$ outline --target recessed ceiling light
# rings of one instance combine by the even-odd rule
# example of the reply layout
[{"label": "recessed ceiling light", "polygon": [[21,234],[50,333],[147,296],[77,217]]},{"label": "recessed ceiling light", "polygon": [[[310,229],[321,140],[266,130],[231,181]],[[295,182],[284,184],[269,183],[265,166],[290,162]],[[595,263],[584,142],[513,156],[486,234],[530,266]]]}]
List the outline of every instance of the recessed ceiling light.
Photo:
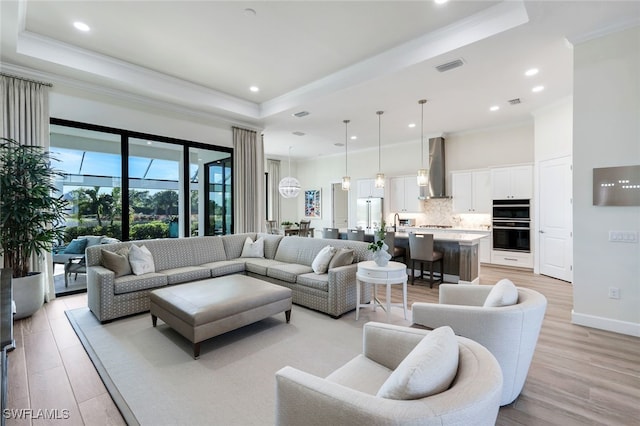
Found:
[{"label": "recessed ceiling light", "polygon": [[412,128],[416,127],[416,124],[415,123],[411,123],[407,126],[410,128]]},{"label": "recessed ceiling light", "polygon": [[540,85],[541,86],[536,86],[532,88],[532,92],[540,92],[544,90],[544,86]]},{"label": "recessed ceiling light", "polygon": [[86,24],[82,22],[78,21],[77,21],[73,23],[74,27],[80,31],[86,32],[90,31],[90,27]]},{"label": "recessed ceiling light", "polygon": [[354,135],[349,138],[352,140],[356,140],[357,138],[358,137]]},{"label": "recessed ceiling light", "polygon": [[433,1],[437,4],[443,4],[448,2],[450,0],[435,0]]},{"label": "recessed ceiling light", "polygon": [[256,86],[252,86],[248,89],[252,92],[259,92],[260,89],[258,89],[260,88]]},{"label": "recessed ceiling light", "polygon": [[537,74],[538,74],[539,70],[537,68],[533,68],[531,69],[530,69],[525,72],[525,76],[533,76]]},{"label": "recessed ceiling light", "polygon": [[497,111],[501,108],[499,106],[495,105],[490,107],[490,111]]}]

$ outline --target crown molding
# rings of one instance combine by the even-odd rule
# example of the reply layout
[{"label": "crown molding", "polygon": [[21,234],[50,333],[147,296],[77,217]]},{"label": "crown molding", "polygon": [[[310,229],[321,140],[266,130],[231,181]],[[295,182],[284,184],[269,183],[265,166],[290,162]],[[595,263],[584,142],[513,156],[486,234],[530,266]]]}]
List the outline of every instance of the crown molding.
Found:
[{"label": "crown molding", "polygon": [[172,114],[180,114],[189,117],[200,118],[220,127],[238,126],[261,132],[264,128],[256,122],[239,120],[233,117],[226,117],[216,113],[204,111],[200,109],[187,107],[145,96],[78,80],[52,73],[42,71],[0,61],[0,66],[4,72],[10,73],[22,77],[44,81],[53,84],[52,92],[55,92],[57,86],[70,88],[97,95],[106,97],[147,108],[152,108]]},{"label": "crown molding", "polygon": [[199,85],[146,68],[70,45],[62,42],[27,31],[20,31],[17,37],[16,49],[17,53],[84,72],[136,88],[137,91],[143,91],[151,95],[161,95],[166,98],[183,102],[187,98],[193,105],[201,105],[254,119],[260,119],[260,109],[257,104]]},{"label": "crown molding", "polygon": [[285,94],[262,103],[260,116],[265,117],[270,116],[302,104],[329,93],[342,90],[375,79],[428,60],[443,54],[503,32],[529,22],[529,18],[523,0],[505,1],[445,27],[414,39],[320,79]]},{"label": "crown molding", "polygon": [[612,34],[632,28],[640,26],[640,16],[635,16],[628,16],[626,20],[621,21],[596,29],[596,30],[584,33],[572,35],[566,37],[567,41],[573,45],[577,45],[596,39]]}]

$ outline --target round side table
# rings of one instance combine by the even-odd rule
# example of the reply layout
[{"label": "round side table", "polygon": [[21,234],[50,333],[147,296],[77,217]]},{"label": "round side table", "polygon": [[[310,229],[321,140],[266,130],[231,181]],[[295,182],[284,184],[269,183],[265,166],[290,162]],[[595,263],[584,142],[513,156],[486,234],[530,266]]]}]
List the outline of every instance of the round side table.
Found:
[{"label": "round side table", "polygon": [[[372,302],[374,310],[379,306],[386,310],[388,323],[390,320],[390,310],[391,306],[401,306],[404,311],[404,319],[407,320],[407,278],[406,265],[403,263],[390,261],[385,267],[378,266],[374,261],[366,261],[358,263],[356,278],[357,301],[356,306],[356,320],[358,320],[360,307],[372,306],[369,304],[364,304],[360,303],[361,287],[361,283],[369,283],[374,285],[373,298]],[[402,284],[403,294],[403,304],[391,304],[391,285]],[[377,299],[376,285],[386,285],[386,300],[384,305]]]}]

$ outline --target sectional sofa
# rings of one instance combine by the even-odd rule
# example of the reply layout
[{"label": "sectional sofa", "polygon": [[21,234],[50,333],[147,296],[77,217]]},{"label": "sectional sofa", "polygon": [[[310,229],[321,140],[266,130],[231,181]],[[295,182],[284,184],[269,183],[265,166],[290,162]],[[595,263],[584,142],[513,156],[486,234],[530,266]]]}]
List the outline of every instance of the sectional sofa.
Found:
[{"label": "sectional sofa", "polygon": [[[241,273],[287,287],[292,290],[293,303],[326,313],[335,318],[354,309],[356,305],[356,271],[358,262],[372,259],[372,253],[367,250],[368,243],[353,241],[320,239],[257,233],[246,233],[221,236],[132,241],[89,247],[86,251],[88,306],[97,319],[103,322],[150,310],[149,294],[152,290],[165,286]],[[155,271],[137,275],[130,272],[120,276],[122,271],[107,269],[105,260],[113,253],[125,253],[133,244],[146,247],[152,256]],[[318,254],[327,245],[340,249],[353,249],[353,260],[350,264],[331,268],[325,273],[315,273],[312,265]],[[254,242],[262,237],[263,249],[262,257],[241,257],[248,237]],[[361,303],[371,300],[371,286],[365,286]],[[103,250],[110,251],[104,257]]]}]

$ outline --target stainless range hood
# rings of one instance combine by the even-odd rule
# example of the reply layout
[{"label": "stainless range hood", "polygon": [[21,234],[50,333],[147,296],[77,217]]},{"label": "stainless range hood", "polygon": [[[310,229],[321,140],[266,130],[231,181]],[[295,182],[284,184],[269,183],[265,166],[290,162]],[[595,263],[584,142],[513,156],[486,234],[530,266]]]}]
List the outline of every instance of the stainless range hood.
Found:
[{"label": "stainless range hood", "polygon": [[428,185],[424,187],[420,187],[419,199],[448,198],[446,194],[446,190],[445,155],[445,148],[444,143],[445,141],[443,137],[429,138],[429,174]]}]

